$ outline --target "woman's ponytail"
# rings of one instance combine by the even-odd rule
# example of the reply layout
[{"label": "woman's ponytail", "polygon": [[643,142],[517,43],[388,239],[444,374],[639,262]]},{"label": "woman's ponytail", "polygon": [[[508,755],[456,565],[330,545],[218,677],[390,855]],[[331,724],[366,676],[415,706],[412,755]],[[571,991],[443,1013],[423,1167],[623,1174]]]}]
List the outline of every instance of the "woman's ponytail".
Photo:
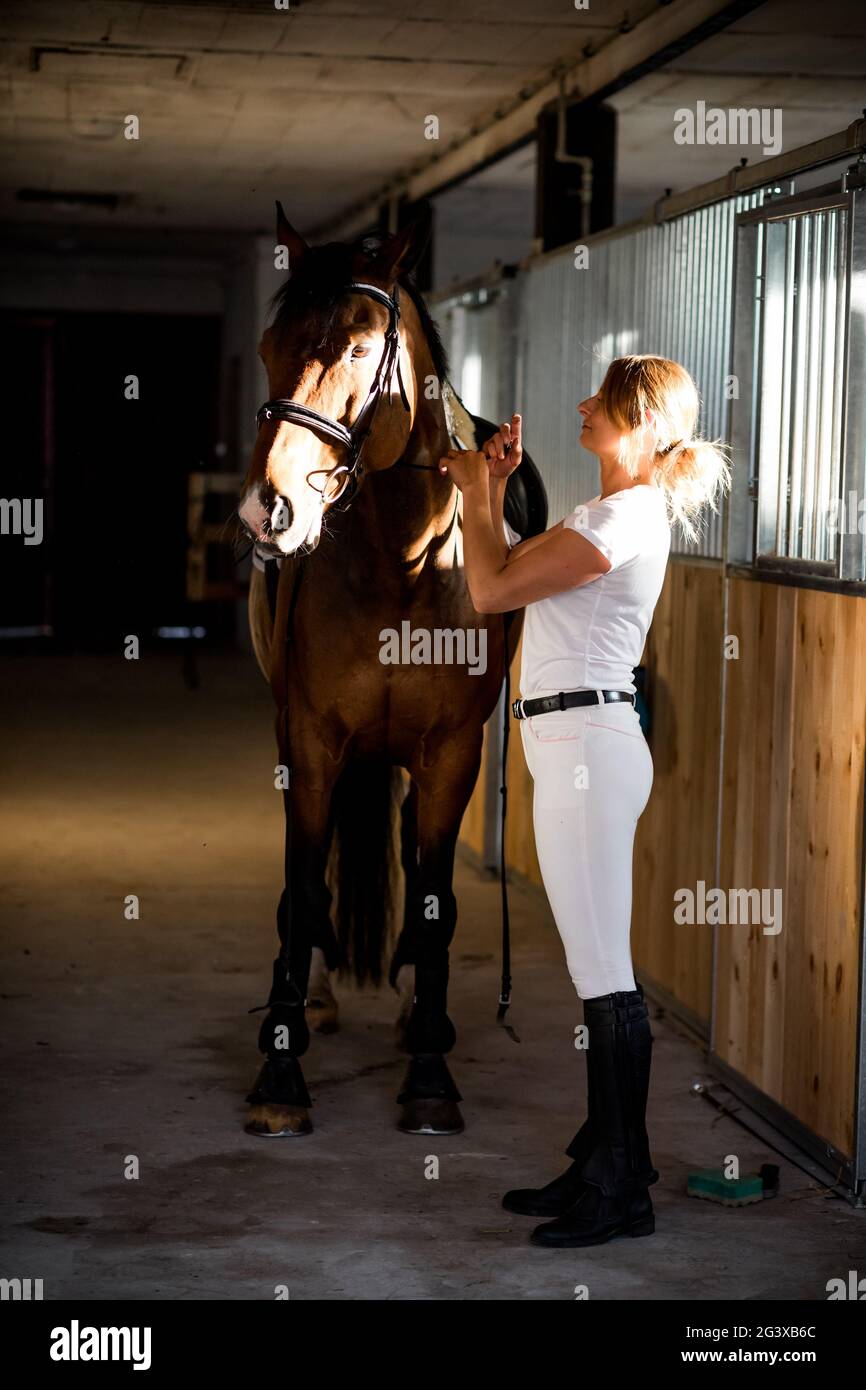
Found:
[{"label": "woman's ponytail", "polygon": [[654,461],[656,482],[664,490],[671,522],[679,525],[686,539],[693,542],[699,538],[701,512],[708,506],[714,511],[718,510],[719,499],[729,490],[731,476],[726,447],[722,442],[690,437],[657,454]]}]

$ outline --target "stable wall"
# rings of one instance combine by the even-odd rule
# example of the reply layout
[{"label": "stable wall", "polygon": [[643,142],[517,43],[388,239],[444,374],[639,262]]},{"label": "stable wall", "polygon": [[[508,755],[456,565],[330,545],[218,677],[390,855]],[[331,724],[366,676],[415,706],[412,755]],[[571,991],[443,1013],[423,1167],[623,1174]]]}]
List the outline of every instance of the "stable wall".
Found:
[{"label": "stable wall", "polygon": [[728,629],[740,635],[740,659],[727,663],[720,884],[781,887],[784,913],[781,933],[767,936],[759,926],[719,927],[714,1051],[726,1063],[848,1158],[853,1152],[863,885],[864,691],[866,687],[866,598],[737,577],[730,579]]},{"label": "stable wall", "polygon": [[[672,557],[647,644],[654,785],[635,843],[632,945],[637,976],[710,1043],[712,1055],[847,1159],[853,1156],[863,897],[864,777],[866,773],[866,598],[731,573],[725,581],[721,563]],[[680,925],[674,920],[675,892],[703,881],[708,889],[782,889],[782,930],[771,936],[760,925]],[[509,870],[540,886],[532,825],[532,786],[514,721],[508,759],[507,859]],[[485,767],[493,738],[491,722],[485,735],[485,760],[460,838],[476,855],[483,856],[485,808],[492,784]],[[739,639],[736,659],[723,658],[726,633]],[[512,666],[512,688],[518,692],[519,652]]]}]

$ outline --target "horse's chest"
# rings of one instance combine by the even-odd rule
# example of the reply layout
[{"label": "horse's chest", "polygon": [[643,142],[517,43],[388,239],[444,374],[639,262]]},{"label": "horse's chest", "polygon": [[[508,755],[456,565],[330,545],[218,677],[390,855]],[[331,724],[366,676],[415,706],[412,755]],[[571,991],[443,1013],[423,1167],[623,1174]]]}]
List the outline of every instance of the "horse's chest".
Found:
[{"label": "horse's chest", "polygon": [[308,692],[328,693],[328,701],[347,723],[427,724],[433,706],[446,718],[460,718],[480,700],[487,702],[487,685],[499,682],[495,675],[501,665],[498,619],[476,614],[464,586],[445,577],[442,584],[429,584],[377,601],[377,594],[345,594],[327,604],[311,603],[301,619],[297,651],[300,675]]}]

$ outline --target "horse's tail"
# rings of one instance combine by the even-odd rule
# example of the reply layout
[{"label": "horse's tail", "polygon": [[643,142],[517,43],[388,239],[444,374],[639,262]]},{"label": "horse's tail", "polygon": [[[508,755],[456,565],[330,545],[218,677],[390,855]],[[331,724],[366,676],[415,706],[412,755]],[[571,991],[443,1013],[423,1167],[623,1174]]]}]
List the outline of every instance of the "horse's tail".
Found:
[{"label": "horse's tail", "polygon": [[398,867],[396,825],[403,783],[400,770],[381,760],[364,760],[347,763],[334,789],[331,802],[333,837],[329,875],[336,899],[334,917],[343,968],[351,972],[358,984],[382,982],[384,954],[392,935],[395,903],[395,886]]}]

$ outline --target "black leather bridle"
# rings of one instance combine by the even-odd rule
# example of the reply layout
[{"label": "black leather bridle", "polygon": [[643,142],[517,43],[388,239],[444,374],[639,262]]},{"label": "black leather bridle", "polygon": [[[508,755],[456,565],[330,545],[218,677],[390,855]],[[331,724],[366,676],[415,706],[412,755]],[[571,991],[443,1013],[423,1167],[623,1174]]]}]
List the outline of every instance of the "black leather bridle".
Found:
[{"label": "black leather bridle", "polygon": [[[395,373],[402,403],[407,413],[410,408],[400,369],[399,323],[400,319],[399,292],[396,284],[392,296],[377,286],[364,282],[350,282],[344,287],[346,293],[363,294],[384,305],[390,311],[383,352],[367,397],[352,426],[347,426],[322,414],[314,409],[288,398],[278,398],[264,402],[256,416],[257,429],[270,419],[283,420],[322,434],[347,450],[347,462],[328,469],[316,469],[307,475],[307,483],[332,503],[341,497],[352,482],[357,483],[363,473],[362,456],[382,397],[392,384]],[[327,492],[330,482],[339,475],[343,475],[335,491]],[[322,473],[325,480],[321,487],[310,480]]]}]

